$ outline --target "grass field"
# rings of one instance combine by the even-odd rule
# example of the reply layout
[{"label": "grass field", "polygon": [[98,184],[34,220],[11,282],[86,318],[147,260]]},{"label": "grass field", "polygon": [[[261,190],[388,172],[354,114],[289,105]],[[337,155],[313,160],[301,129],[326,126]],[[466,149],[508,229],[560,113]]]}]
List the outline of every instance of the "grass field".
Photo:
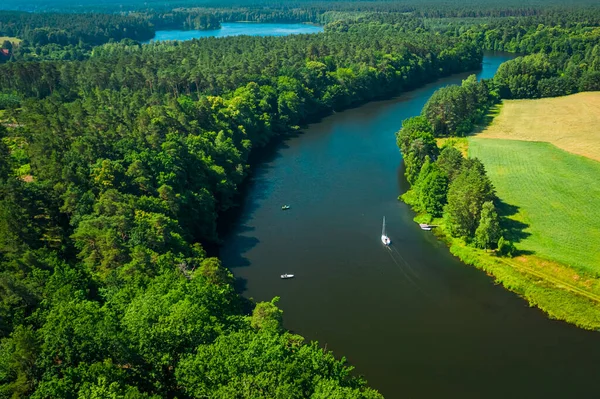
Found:
[{"label": "grass field", "polygon": [[[533,306],[539,307],[552,318],[563,320],[586,329],[600,330],[600,161],[600,93],[586,93],[553,99],[507,101],[493,108],[469,138],[438,138],[438,145],[452,145],[464,154],[481,159],[501,201],[499,208],[509,239],[515,242],[520,253],[514,258],[497,257],[492,251],[481,250],[466,244],[463,239],[451,237],[442,218],[432,220],[430,215],[418,214],[414,221],[438,225],[435,234],[447,243],[452,253],[466,263],[483,270],[494,277],[508,289],[519,294]],[[410,205],[413,198],[410,191],[401,198]]]},{"label": "grass field", "polygon": [[482,160],[495,187],[499,198],[506,204],[505,210],[512,209],[510,217],[518,227],[520,223],[525,228],[513,231],[514,236],[522,236],[516,247],[520,250],[530,251],[533,255],[558,262],[588,276],[600,277],[600,163],[592,160],[565,152],[548,143],[482,138],[478,136],[469,138],[469,155]]},{"label": "grass field", "polygon": [[497,138],[530,141],[543,141],[551,143],[566,151],[600,161],[600,92],[585,92],[568,96],[530,100],[504,100],[500,113],[494,118],[492,123],[476,136],[483,138]]}]

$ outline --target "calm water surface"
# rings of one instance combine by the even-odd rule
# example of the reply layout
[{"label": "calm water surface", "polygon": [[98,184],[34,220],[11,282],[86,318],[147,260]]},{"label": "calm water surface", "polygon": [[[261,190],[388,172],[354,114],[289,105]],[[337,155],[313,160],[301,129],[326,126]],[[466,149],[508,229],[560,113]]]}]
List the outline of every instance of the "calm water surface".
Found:
[{"label": "calm water surface", "polygon": [[197,38],[214,37],[222,37],[243,35],[258,36],[284,36],[294,34],[301,34],[318,33],[323,31],[323,27],[304,24],[286,24],[264,23],[247,23],[238,22],[234,23],[222,23],[221,29],[208,31],[194,30],[171,30],[157,31],[155,37],[149,42],[158,41],[156,42],[171,40],[183,41]]},{"label": "calm water surface", "polygon": [[[529,308],[524,300],[494,284],[492,278],[452,257],[446,247],[412,221],[413,211],[395,198],[407,188],[394,135],[405,118],[419,114],[422,107],[436,89],[449,84],[460,83],[467,74],[441,80],[388,101],[376,102],[331,116],[305,130],[301,135],[286,141],[256,168],[243,203],[221,249],[221,258],[240,280],[244,295],[261,301],[280,296],[286,327],[342,355],[387,398],[557,398],[598,397],[597,379],[600,371],[600,335],[547,319],[538,309]],[[511,58],[508,54],[487,54],[478,77],[491,78],[501,62]],[[387,250],[380,241],[381,221],[385,214],[392,248]],[[283,273],[294,273],[296,278],[284,281],[278,277]],[[281,211],[281,204],[291,204],[291,210]]]}]

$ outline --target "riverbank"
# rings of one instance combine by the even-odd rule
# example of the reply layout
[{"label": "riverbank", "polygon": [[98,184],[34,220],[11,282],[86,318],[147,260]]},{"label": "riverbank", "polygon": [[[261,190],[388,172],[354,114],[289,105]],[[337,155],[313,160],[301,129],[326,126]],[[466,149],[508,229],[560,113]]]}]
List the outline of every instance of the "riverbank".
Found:
[{"label": "riverbank", "polygon": [[[465,263],[484,271],[507,289],[523,297],[530,305],[538,308],[545,312],[550,318],[565,321],[584,329],[595,330],[600,329],[600,281],[590,276],[577,274],[569,267],[531,255],[519,255],[513,258],[497,257],[494,251],[487,251],[469,246],[461,238],[455,238],[450,235],[442,218],[434,219],[425,214],[417,214],[414,220],[419,223],[427,222],[437,226],[433,230],[435,235],[449,247],[451,253]],[[405,194],[403,200],[410,205],[410,201]]]},{"label": "riverbank", "polygon": [[[463,153],[481,160],[496,190],[499,213],[505,237],[516,243],[517,254],[514,258],[496,256],[495,251],[487,251],[468,245],[462,240],[451,236],[443,218],[432,220],[426,213],[415,216],[416,221],[440,225],[435,231],[437,236],[448,245],[452,253],[466,263],[485,271],[505,287],[526,299],[530,305],[538,307],[552,318],[566,321],[584,329],[596,330],[600,328],[600,287],[598,254],[594,250],[600,231],[597,224],[600,195],[596,193],[595,178],[600,172],[600,163],[568,153],[547,143],[501,139],[501,130],[482,127],[483,133],[467,138],[438,139],[438,145],[452,145]],[[527,114],[532,126],[537,125],[531,114],[543,119],[543,112],[524,112],[524,107],[531,105],[537,108],[539,100],[519,100],[519,112]],[[504,113],[505,107],[496,107],[490,112],[502,120],[510,119]],[[414,208],[415,196],[411,190],[402,196],[403,200]],[[576,135],[571,134],[569,146],[577,148]],[[544,99],[544,102],[564,102],[566,98]],[[580,106],[579,114],[590,108]],[[590,135],[580,135],[586,140],[590,140]],[[584,94],[574,96],[580,98],[590,97]],[[555,135],[550,132],[548,136],[551,140]],[[517,132],[504,137],[512,138]],[[492,135],[495,139],[483,138]],[[486,118],[488,124],[493,120]],[[578,115],[585,119],[586,115]]]}]

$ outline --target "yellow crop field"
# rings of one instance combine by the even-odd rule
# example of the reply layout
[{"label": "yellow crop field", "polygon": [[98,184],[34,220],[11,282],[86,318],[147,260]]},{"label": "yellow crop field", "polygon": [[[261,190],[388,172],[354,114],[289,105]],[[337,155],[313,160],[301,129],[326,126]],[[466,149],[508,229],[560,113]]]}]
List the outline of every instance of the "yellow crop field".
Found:
[{"label": "yellow crop field", "polygon": [[548,142],[565,151],[600,161],[600,92],[585,92],[568,96],[560,97],[529,100],[505,100],[500,112],[489,126],[475,137],[479,138],[495,138],[528,141],[539,141]]}]

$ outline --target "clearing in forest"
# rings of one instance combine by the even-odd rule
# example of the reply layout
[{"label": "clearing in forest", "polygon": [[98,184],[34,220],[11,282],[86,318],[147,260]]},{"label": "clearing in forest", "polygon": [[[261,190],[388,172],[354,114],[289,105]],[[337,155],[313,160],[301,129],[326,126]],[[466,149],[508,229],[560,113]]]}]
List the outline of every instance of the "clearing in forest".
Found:
[{"label": "clearing in forest", "polygon": [[527,100],[505,100],[499,114],[487,128],[477,135],[478,138],[498,138],[516,140],[549,142],[566,151],[600,161],[600,92],[585,92],[562,97]]},{"label": "clearing in forest", "polygon": [[518,250],[529,251],[536,256],[552,260],[571,267],[590,276],[599,277],[600,271],[600,162],[566,152],[548,143],[483,138],[479,135],[469,138],[469,156],[481,158],[502,202],[500,211],[512,220],[512,228],[509,232],[510,238],[516,241]]}]

